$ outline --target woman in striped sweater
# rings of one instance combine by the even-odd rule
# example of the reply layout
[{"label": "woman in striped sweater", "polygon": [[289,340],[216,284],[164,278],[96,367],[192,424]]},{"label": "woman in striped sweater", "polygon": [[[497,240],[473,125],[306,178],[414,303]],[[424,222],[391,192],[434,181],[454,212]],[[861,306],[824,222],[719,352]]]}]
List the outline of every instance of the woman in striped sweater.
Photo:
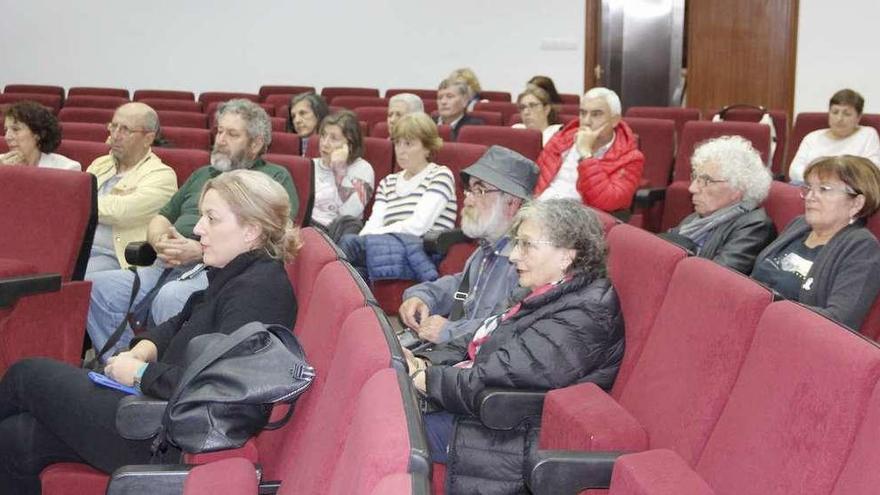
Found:
[{"label": "woman in striped sweater", "polygon": [[365,225],[358,235],[346,235],[340,241],[340,246],[346,253],[352,265],[363,267],[366,263],[365,247],[367,243],[366,236],[384,234],[402,234],[420,237],[430,230],[449,230],[454,228],[456,217],[456,199],[454,175],[448,168],[430,161],[431,155],[443,145],[435,124],[423,111],[403,116],[391,130],[397,162],[402,171],[385,177],[378,186],[371,214]]}]

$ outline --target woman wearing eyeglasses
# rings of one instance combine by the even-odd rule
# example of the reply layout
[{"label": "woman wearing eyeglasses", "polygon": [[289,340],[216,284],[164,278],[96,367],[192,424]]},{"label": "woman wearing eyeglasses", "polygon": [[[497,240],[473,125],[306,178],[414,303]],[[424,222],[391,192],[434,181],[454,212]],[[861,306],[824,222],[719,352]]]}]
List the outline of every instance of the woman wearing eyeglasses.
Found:
[{"label": "woman wearing eyeglasses", "polygon": [[679,225],[666,232],[663,237],[692,251],[698,255],[745,274],[751,272],[756,256],[777,236],[774,225],[763,209],[759,207],[768,194],[772,180],[758,153],[749,141],[739,136],[725,136],[704,142],[696,148],[691,159],[692,169],[692,179],[689,189],[695,211],[684,219]]},{"label": "woman wearing eyeglasses", "polygon": [[552,136],[561,129],[562,125],[559,121],[556,108],[551,102],[549,94],[538,86],[529,85],[517,98],[517,104],[522,122],[513,125],[512,127],[533,129],[542,132],[542,145],[546,145]]},{"label": "woman wearing eyeglasses", "polygon": [[880,172],[869,159],[848,155],[818,159],[806,168],[802,196],[805,201],[805,215],[794,219],[773,243],[760,253],[751,276],[771,287],[785,297],[799,302],[855,330],[859,330],[880,289],[880,244],[865,226],[866,219],[880,208]]},{"label": "woman wearing eyeglasses", "polygon": [[4,136],[9,152],[0,155],[0,165],[25,165],[76,171],[81,171],[81,164],[62,155],[53,152],[61,142],[61,128],[56,118],[48,109],[33,101],[21,101],[11,105],[5,112],[4,125],[5,132]]},{"label": "woman wearing eyeglasses", "polygon": [[505,310],[484,320],[474,333],[463,336],[416,355],[405,351],[414,386],[440,411],[424,414],[431,455],[434,462],[447,463],[447,486],[456,486],[459,493],[519,493],[525,491],[521,467],[532,427],[523,425],[511,431],[488,430],[477,417],[478,397],[483,390],[490,387],[547,390],[564,387],[577,382],[592,382],[607,390],[614,382],[624,350],[624,325],[617,295],[606,274],[606,248],[602,227],[595,214],[576,200],[552,199],[527,205],[518,212],[512,227],[510,261],[515,265],[522,291]]}]

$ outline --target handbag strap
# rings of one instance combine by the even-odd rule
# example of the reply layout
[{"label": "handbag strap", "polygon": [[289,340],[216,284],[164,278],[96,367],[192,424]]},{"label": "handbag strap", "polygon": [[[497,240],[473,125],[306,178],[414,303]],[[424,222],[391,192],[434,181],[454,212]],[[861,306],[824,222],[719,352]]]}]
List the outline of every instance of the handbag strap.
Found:
[{"label": "handbag strap", "polygon": [[90,369],[96,369],[101,360],[102,356],[112,349],[121,337],[128,325],[128,317],[131,313],[132,307],[137,294],[140,288],[140,281],[136,266],[130,266],[129,268],[132,272],[134,276],[128,307],[126,311],[126,315],[101,348],[96,352],[94,357],[85,363],[84,367]]},{"label": "handbag strap", "polygon": [[470,267],[468,266],[464,273],[462,280],[458,288],[453,297],[454,299],[448,318],[449,321],[455,321],[461,318],[464,313],[464,303],[469,295],[470,285]]}]

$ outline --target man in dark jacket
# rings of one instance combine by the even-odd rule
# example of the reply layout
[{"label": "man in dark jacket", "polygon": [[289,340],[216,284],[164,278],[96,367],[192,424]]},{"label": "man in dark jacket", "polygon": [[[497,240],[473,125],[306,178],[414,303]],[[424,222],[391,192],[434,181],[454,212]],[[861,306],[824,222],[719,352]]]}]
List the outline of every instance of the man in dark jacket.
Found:
[{"label": "man in dark jacket", "polygon": [[706,142],[697,147],[692,158],[692,180],[689,187],[695,212],[688,216],[677,226],[669,230],[664,237],[694,252],[699,256],[745,274],[750,273],[758,253],[776,237],[775,227],[763,209],[758,207],[768,194],[772,179],[762,162],[759,154],[747,139],[737,136],[724,136]]},{"label": "man in dark jacket", "polygon": [[457,139],[458,133],[462,126],[467,125],[481,125],[485,123],[482,119],[468,115],[467,108],[469,97],[469,91],[468,87],[464,82],[452,79],[444,79],[439,86],[437,95],[438,111],[437,121],[438,125],[449,125],[452,129],[451,135],[453,141]]}]

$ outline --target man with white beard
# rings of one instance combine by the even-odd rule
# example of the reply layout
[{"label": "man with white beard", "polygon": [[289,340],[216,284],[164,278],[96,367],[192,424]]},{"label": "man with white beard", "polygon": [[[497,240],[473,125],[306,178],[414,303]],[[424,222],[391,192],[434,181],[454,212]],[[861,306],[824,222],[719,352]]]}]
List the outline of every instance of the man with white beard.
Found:
[{"label": "man with white beard", "polygon": [[529,200],[537,179],[538,167],[534,162],[511,150],[500,146],[492,146],[478,161],[461,172],[461,179],[465,185],[464,206],[461,213],[461,227],[466,236],[479,240],[479,246],[466,262],[463,272],[442,277],[432,282],[426,282],[407,289],[404,293],[399,315],[403,324],[415,331],[421,339],[435,343],[440,343],[475,331],[484,318],[502,311],[510,295],[518,286],[516,269],[509,259],[509,254],[512,249],[507,235],[513,219],[523,202]]},{"label": "man with white beard", "polygon": [[[134,316],[149,315],[150,323],[159,324],[179,313],[192,293],[207,287],[208,281],[202,259],[202,247],[193,230],[200,217],[199,202],[203,186],[210,179],[230,170],[239,169],[251,169],[265,173],[280,183],[290,195],[291,217],[295,217],[299,203],[291,176],[285,168],[261,160],[271,141],[271,119],[259,105],[244,99],[236,99],[220,104],[216,113],[217,132],[209,164],[196,170],[149,223],[146,240],[157,252],[157,261],[149,267],[138,268],[139,289],[131,306]],[[87,322],[87,329],[96,351],[100,351],[128,313],[135,276],[131,270],[112,270],[95,274],[92,278],[93,285]],[[106,359],[118,351],[127,349],[134,332],[128,328],[102,358]],[[147,321],[138,321],[139,326]]]}]

